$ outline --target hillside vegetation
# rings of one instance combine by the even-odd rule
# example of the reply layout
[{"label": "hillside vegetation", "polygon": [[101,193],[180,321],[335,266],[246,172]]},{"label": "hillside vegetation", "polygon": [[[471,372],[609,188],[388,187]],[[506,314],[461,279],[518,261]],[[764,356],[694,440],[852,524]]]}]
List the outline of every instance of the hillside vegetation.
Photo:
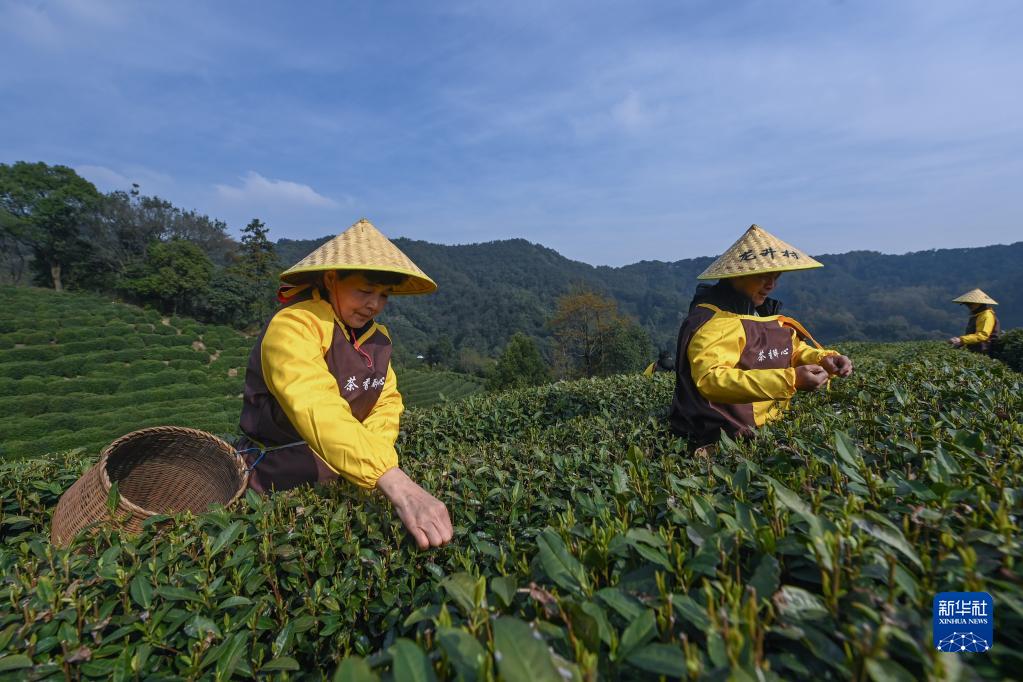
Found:
[{"label": "hillside vegetation", "polygon": [[[492,356],[500,352],[516,330],[541,339],[550,336],[546,323],[558,298],[580,284],[615,298],[622,310],[635,318],[650,334],[656,346],[671,349],[701,273],[713,259],[706,257],[681,259],[672,262],[646,261],[621,267],[596,267],[568,259],[551,249],[519,239],[468,245],[451,246],[398,238],[394,242],[441,285],[436,295],[392,299],[389,320],[402,351],[423,352],[438,336],[449,336],[456,350],[467,348]],[[1000,301],[998,312],[1004,328],[1023,325],[1023,300],[1015,294],[1023,289],[1023,241],[1009,245],[933,250],[897,255],[865,251],[815,256],[826,266],[815,271],[788,273],[780,280],[777,295],[785,304],[784,312],[801,320],[824,344],[847,340],[889,341],[946,338],[962,332],[969,314],[950,299],[978,286]],[[278,240],[276,250],[282,264],[292,264],[327,240]],[[688,255],[685,243],[659,245],[650,255],[665,258]],[[726,247],[732,237],[723,237],[722,249]]]},{"label": "hillside vegetation", "polygon": [[[47,544],[49,515],[59,496],[92,461],[78,453],[0,464],[0,671],[35,679],[224,679],[262,675],[307,679],[484,680],[683,679],[837,679],[876,680],[1016,678],[1023,660],[1023,590],[1019,520],[1023,507],[1023,393],[1022,377],[998,362],[933,344],[858,345],[848,349],[858,366],[855,376],[817,394],[799,396],[789,416],[746,442],[726,442],[713,457],[695,457],[665,429],[672,376],[619,376],[469,398],[456,405],[409,412],[398,441],[404,468],[450,507],[457,529],[451,547],[417,552],[386,503],[345,484],[261,498],[250,492],[234,507],[161,525],[159,517],[137,538],[104,530],[62,551]],[[938,591],[990,591],[995,603],[995,644],[985,655],[938,654],[930,640],[931,602]]]},{"label": "hillside vegetation", "polygon": [[[61,292],[23,287],[0,287],[5,306],[0,311],[0,458],[33,456],[80,447],[92,454],[127,431],[158,425],[188,426],[227,436],[237,433],[245,368],[254,339],[226,326],[205,325],[186,318],[163,316],[155,311],[117,303],[94,294]],[[399,373],[399,385],[408,406],[432,405],[444,398],[455,400],[483,389],[481,380],[461,374],[410,369]]]}]

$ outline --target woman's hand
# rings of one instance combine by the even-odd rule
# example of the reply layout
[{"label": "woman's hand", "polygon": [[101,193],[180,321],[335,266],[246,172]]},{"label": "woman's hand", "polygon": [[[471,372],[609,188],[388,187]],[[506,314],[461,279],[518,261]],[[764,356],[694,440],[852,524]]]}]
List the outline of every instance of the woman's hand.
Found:
[{"label": "woman's hand", "polygon": [[822,366],[815,364],[797,366],[795,369],[796,374],[795,383],[796,389],[800,391],[813,391],[827,382],[829,378],[829,374]]},{"label": "woman's hand", "polygon": [[377,481],[377,487],[392,504],[399,517],[420,548],[438,547],[448,543],[453,538],[453,528],[447,508],[444,504],[417,484],[399,468],[395,467],[384,473]]},{"label": "woman's hand", "polygon": [[840,377],[847,377],[852,374],[853,368],[853,363],[847,356],[841,355],[826,356],[821,360],[820,365],[827,371],[829,375],[836,375]]},{"label": "woman's hand", "polygon": [[959,347],[962,345],[961,338],[959,337],[953,337],[948,340],[948,343],[954,347]]}]

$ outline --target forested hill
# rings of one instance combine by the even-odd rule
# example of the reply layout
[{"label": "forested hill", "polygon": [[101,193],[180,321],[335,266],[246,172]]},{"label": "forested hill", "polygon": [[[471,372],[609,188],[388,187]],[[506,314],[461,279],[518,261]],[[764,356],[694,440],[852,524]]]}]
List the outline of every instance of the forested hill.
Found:
[{"label": "forested hill", "polygon": [[[519,239],[450,246],[400,238],[394,242],[440,285],[436,295],[394,298],[384,316],[406,349],[424,348],[446,335],[456,348],[471,348],[491,356],[500,351],[509,336],[518,329],[541,339],[549,335],[545,323],[558,297],[580,284],[610,296],[648,330],[657,346],[671,346],[696,285],[696,277],[713,259],[705,257],[670,262],[646,261],[622,267],[597,267],[567,259],[554,250]],[[777,296],[784,302],[784,311],[804,322],[819,340],[826,343],[844,340],[899,340],[948,337],[961,332],[966,320],[965,310],[949,300],[968,290],[979,286],[1000,302],[998,312],[1003,328],[1023,325],[1023,241],[1009,245],[923,251],[896,256],[867,251],[817,256],[826,268],[788,274],[780,280]],[[281,262],[289,266],[330,238],[315,240],[279,240],[275,246]]]}]

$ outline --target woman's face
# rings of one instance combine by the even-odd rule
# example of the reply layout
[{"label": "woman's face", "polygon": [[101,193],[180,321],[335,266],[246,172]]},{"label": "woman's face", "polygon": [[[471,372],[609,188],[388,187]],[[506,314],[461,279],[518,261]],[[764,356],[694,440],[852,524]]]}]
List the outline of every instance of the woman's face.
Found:
[{"label": "woman's face", "polygon": [[752,300],[755,306],[762,305],[770,293],[775,287],[777,281],[781,274],[778,271],[773,273],[763,273],[730,278],[733,288],[742,293]]},{"label": "woman's face", "polygon": [[353,329],[358,329],[364,326],[383,310],[393,286],[374,284],[368,281],[363,274],[356,273],[340,279],[337,272],[331,271],[324,274],[324,283],[329,295],[332,306],[338,317],[347,325]]}]

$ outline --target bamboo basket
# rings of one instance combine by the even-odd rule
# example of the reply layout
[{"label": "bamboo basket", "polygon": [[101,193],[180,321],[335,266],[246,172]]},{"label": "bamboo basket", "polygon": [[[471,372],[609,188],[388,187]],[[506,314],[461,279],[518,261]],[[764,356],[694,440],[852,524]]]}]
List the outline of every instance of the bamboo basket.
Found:
[{"label": "bamboo basket", "polygon": [[[85,528],[99,522],[112,522],[127,532],[138,533],[146,519],[157,514],[172,514],[187,511],[198,513],[206,511],[214,504],[230,505],[246,490],[248,476],[242,457],[225,441],[209,433],[182,427],[164,426],[143,429],[126,434],[106,447],[97,462],[62,495],[54,511],[51,532],[51,543],[65,547]],[[119,497],[115,518],[111,517],[107,501],[113,483],[117,482]]]}]

